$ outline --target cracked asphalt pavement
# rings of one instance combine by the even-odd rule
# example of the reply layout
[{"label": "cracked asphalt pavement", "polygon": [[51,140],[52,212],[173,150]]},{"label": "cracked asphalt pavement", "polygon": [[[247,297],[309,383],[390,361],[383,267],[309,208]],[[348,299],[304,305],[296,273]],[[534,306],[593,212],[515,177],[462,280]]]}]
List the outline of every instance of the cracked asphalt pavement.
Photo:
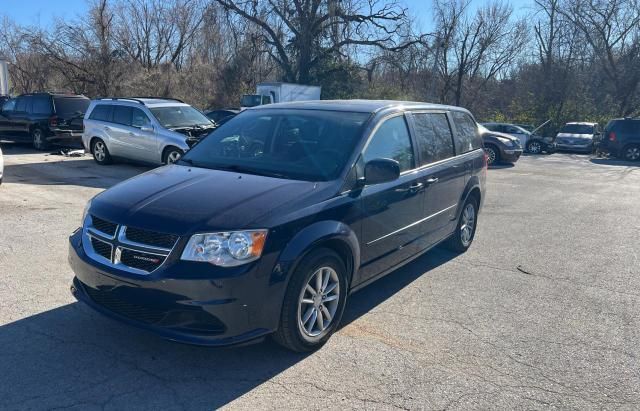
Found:
[{"label": "cracked asphalt pavement", "polygon": [[165,410],[366,408],[371,409],[639,409],[640,405],[640,166],[579,155],[524,156],[515,166],[489,169],[487,195],[474,244],[464,256],[436,249],[350,297],[341,330],[320,351],[306,355],[289,353],[271,342],[238,348],[216,349],[179,345],[104,318],[73,299],[68,291],[73,275],[67,263],[67,237],[78,225],[86,201],[101,190],[148,169],[131,165],[97,166],[92,160],[43,154],[19,145],[5,144],[5,182],[0,189],[0,409],[73,409],[82,410],[161,409]]}]

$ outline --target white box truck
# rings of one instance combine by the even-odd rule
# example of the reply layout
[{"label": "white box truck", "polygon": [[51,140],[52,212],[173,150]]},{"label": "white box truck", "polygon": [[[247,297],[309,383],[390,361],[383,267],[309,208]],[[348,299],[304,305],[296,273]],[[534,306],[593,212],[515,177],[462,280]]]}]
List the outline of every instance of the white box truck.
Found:
[{"label": "white box truck", "polygon": [[321,93],[321,87],[297,84],[278,82],[259,83],[256,88],[256,94],[251,94],[243,95],[241,101],[241,107],[246,108],[266,104],[285,102],[298,101],[319,100]]}]

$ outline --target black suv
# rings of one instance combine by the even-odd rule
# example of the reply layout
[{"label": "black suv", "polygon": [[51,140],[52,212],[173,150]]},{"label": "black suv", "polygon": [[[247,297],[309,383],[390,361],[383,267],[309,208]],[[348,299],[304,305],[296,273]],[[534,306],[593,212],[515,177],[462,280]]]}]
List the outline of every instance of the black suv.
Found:
[{"label": "black suv", "polygon": [[73,142],[81,142],[83,127],[83,118],[91,100],[81,95],[54,93],[33,93],[21,95],[4,103],[0,111],[0,138],[4,140],[11,140],[19,142],[32,142],[36,149],[46,150],[52,142],[68,143]]},{"label": "black suv", "polygon": [[629,161],[640,161],[640,118],[612,119],[606,126],[601,140],[597,144],[597,150],[603,152],[607,152],[622,159]]},{"label": "black suv", "polygon": [[264,105],[244,111],[211,133],[174,164],[145,173],[102,192],[88,203],[81,227],[70,238],[69,261],[76,275],[71,289],[76,298],[108,316],[177,341],[208,345],[226,345],[258,339],[272,333],[278,342],[298,352],[320,347],[337,328],[349,294],[403,265],[443,241],[455,251],[465,252],[473,241],[485,188],[487,161],[476,122],[468,111],[455,107],[406,102],[376,101],[315,101]]}]

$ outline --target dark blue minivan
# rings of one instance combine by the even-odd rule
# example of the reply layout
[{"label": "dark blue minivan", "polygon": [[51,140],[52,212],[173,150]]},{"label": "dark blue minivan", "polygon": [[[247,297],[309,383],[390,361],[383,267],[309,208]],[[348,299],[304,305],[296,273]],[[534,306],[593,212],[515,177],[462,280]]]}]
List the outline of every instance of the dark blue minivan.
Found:
[{"label": "dark blue minivan", "polygon": [[71,288],[76,298],[112,318],[153,331],[166,338],[187,343],[217,346],[253,341],[272,333],[276,341],[295,351],[308,351],[323,345],[339,325],[348,295],[412,260],[434,246],[443,242],[452,249],[463,253],[472,243],[484,194],[487,162],[477,124],[471,114],[462,108],[421,103],[388,101],[319,101],[264,105],[244,111],[211,133],[173,165],[155,169],[117,185],[93,198],[86,208],[82,226],[70,238],[69,261],[76,275]]}]

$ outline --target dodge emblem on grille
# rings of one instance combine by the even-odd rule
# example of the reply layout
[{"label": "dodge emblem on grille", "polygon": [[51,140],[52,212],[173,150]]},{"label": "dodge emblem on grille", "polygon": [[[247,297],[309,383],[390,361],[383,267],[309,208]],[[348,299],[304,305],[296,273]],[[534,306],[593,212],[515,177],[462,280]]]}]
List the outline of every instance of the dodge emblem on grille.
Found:
[{"label": "dodge emblem on grille", "polygon": [[131,256],[135,259],[153,263],[156,264],[160,262],[160,259],[156,258],[147,257],[136,255]]}]

